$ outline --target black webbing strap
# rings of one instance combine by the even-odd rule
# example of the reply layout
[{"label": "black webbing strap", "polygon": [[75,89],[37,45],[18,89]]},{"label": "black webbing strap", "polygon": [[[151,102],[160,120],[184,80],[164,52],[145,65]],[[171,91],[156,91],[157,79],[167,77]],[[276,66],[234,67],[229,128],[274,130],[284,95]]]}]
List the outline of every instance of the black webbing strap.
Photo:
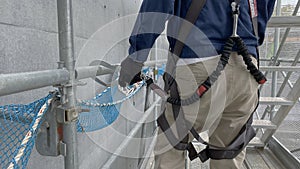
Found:
[{"label": "black webbing strap", "polygon": [[248,144],[251,140],[256,134],[254,128],[251,126],[253,117],[253,112],[250,118],[249,118],[247,122],[242,128],[237,136],[227,147],[223,148],[219,148],[215,149],[214,147],[210,147],[210,145],[209,145],[203,150],[198,154],[198,156],[202,162],[204,162],[210,158],[215,160],[228,159],[232,159],[236,157]]},{"label": "black webbing strap", "polygon": [[157,120],[158,123],[160,127],[166,136],[166,137],[170,143],[175,149],[180,150],[187,150],[187,143],[181,143],[180,139],[179,141],[178,139],[172,131],[168,122],[166,118],[165,113],[163,113]]},{"label": "black webbing strap", "polygon": [[179,57],[181,53],[184,46],[184,42],[189,34],[201,11],[203,7],[206,2],[206,0],[192,0],[191,4],[185,17],[185,20],[191,23],[183,22],[182,22],[178,35],[178,39],[175,44],[174,49],[172,53]]},{"label": "black webbing strap", "polygon": [[[188,132],[189,130],[186,125],[186,121],[185,118],[181,105],[178,105],[172,104],[172,110],[174,119],[174,123],[175,123],[179,140],[181,140],[181,142],[186,143],[188,142]],[[173,98],[180,98],[178,88],[176,87],[178,87],[176,82],[174,82],[170,87],[170,96]]]},{"label": "black webbing strap", "polygon": [[[166,73],[164,74],[165,86],[165,90],[166,92],[170,90],[171,97],[179,104],[172,104],[173,114],[179,139],[175,135],[172,131],[168,122],[165,115],[165,107],[162,114],[157,120],[160,127],[165,134],[168,140],[173,147],[178,150],[187,150],[189,153],[190,161],[198,157],[203,162],[210,158],[215,159],[232,159],[236,157],[246,146],[249,142],[255,135],[255,131],[251,126],[252,120],[252,116],[248,121],[242,128],[238,135],[231,144],[224,148],[219,147],[211,145],[207,143],[202,139],[194,128],[188,124],[181,109],[182,104],[180,98],[176,83],[174,78],[175,72],[175,67],[184,45],[184,42],[189,33],[191,29],[193,24],[183,22],[179,31],[178,39],[175,44],[174,50],[172,51],[174,55],[169,55],[168,62],[166,68]],[[211,83],[201,85],[197,92],[199,96],[205,93],[210,87],[217,78],[228,62],[230,52],[228,52],[228,58],[226,53],[226,57],[222,57],[218,66],[215,72],[206,80]],[[198,17],[200,12],[206,1],[204,0],[200,1],[192,0],[190,7],[185,19],[194,24]],[[206,149],[198,153],[192,143],[187,143],[188,137],[187,139],[188,130],[200,143],[207,145]],[[230,42],[229,48],[224,51],[231,51],[234,40],[229,38]],[[236,3],[239,4],[240,0],[235,0]],[[246,57],[245,63],[249,61]],[[245,46],[241,45],[237,45],[240,46]]]},{"label": "black webbing strap", "polygon": [[220,147],[209,144],[204,141],[193,127],[191,127],[190,131],[192,135],[196,138],[196,140],[203,144],[208,145],[205,149],[198,153],[195,148],[191,142],[189,143],[181,142],[175,135],[170,128],[170,126],[166,118],[164,112],[157,120],[163,132],[165,133],[166,137],[170,143],[175,149],[180,150],[187,150],[189,153],[189,159],[192,160],[198,158],[203,162],[207,161],[209,158],[217,160],[224,159],[232,159],[236,157],[247,145],[255,135],[255,131],[251,125],[252,124],[253,114],[257,108],[258,104],[257,105],[251,116],[248,120],[247,122],[241,129],[237,136],[228,146],[224,147]]},{"label": "black webbing strap", "polygon": [[192,0],[192,1],[185,17],[185,21],[182,21],[180,28],[178,32],[178,36],[177,39],[175,43],[174,49],[170,49],[172,53],[168,55],[168,61],[166,67],[166,72],[168,72],[164,74],[166,80],[165,83],[165,91],[169,91],[168,87],[170,87],[174,81],[175,69],[175,67],[180,56],[183,48],[184,46],[184,42],[188,36],[201,11],[203,7],[206,2],[206,0]]},{"label": "black webbing strap", "polygon": [[[184,45],[184,42],[189,34],[200,13],[200,12],[204,5],[206,1],[207,0],[192,0],[191,4],[185,17],[185,21],[183,21],[180,27],[178,34],[177,40],[173,49],[172,53],[168,59],[168,63],[166,67],[166,72],[164,76],[165,78],[165,90],[166,92],[170,90],[171,90],[170,94],[172,98],[176,98],[178,99],[180,98],[176,83],[174,78],[175,74],[175,67]],[[188,141],[188,128],[186,127],[185,118],[180,105],[178,105],[172,104],[173,115],[177,131],[178,136],[181,141],[187,143]],[[160,122],[159,125],[161,125]]]},{"label": "black webbing strap", "polygon": [[[174,64],[172,69],[171,79],[175,77],[175,68],[176,64],[184,46],[184,42],[188,36],[201,11],[203,7],[206,2],[206,0],[192,0],[192,1],[185,17],[186,22],[182,22],[181,26],[178,33],[178,39],[175,44],[174,49],[172,53],[174,54],[171,59],[173,60],[172,64]],[[184,141],[187,142],[188,140],[187,136],[184,136],[181,134],[187,134],[188,130],[185,124],[185,118],[180,105],[176,105],[172,105],[174,120],[176,121],[176,125],[179,138],[183,138],[184,137]],[[174,79],[173,79],[170,88],[172,88],[170,94],[172,98],[180,98],[176,82],[174,84]]]}]

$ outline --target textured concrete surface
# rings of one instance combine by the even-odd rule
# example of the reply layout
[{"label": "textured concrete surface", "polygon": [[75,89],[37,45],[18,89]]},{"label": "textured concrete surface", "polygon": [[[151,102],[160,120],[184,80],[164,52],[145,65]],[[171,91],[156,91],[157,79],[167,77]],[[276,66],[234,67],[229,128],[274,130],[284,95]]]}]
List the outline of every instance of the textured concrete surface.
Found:
[{"label": "textured concrete surface", "polygon": [[[0,73],[13,73],[57,68],[58,54],[57,16],[57,8],[56,1],[30,0],[26,0],[21,2],[17,0],[0,0],[0,61]],[[112,21],[124,16],[137,13],[141,1],[139,0],[126,2],[114,0],[106,0],[102,1],[96,0],[87,0],[87,1],[73,0],[73,8],[75,43],[75,56],[77,57],[80,51],[88,38],[89,38],[99,29]],[[46,95],[45,91],[49,91],[50,88],[41,89],[12,95],[0,98],[0,104],[19,103],[27,103],[41,97]],[[118,61],[128,53],[122,43],[123,48],[114,50],[115,54],[114,56]],[[112,33],[101,37],[102,41],[110,40]],[[122,32],[125,28],[129,29],[128,24],[117,31]],[[106,48],[99,45],[98,50]]]}]

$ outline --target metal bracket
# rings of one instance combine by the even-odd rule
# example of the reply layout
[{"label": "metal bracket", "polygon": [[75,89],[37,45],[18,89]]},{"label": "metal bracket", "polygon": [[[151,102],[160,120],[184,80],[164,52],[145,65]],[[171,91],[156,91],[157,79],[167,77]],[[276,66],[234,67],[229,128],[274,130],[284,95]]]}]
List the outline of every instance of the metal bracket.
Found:
[{"label": "metal bracket", "polygon": [[48,156],[59,156],[60,152],[58,148],[58,144],[62,137],[59,132],[58,129],[60,125],[61,124],[58,124],[56,120],[56,116],[57,112],[56,107],[60,105],[59,99],[56,95],[56,97],[54,97],[48,109],[43,118],[43,122],[38,132],[35,145],[37,150],[41,155]]},{"label": "metal bracket", "polygon": [[[92,61],[89,65],[90,66],[101,66],[111,70],[113,72],[116,70],[117,66],[113,65],[112,65],[109,63],[102,60],[96,60]],[[101,85],[108,87],[110,87],[112,82],[105,82],[101,80],[96,76],[96,77],[91,78],[93,79],[98,83]],[[112,73],[110,77],[108,78],[110,79],[112,78],[112,74],[114,73]]]},{"label": "metal bracket", "polygon": [[66,156],[67,146],[66,144],[61,141],[59,143],[59,148],[61,155]]},{"label": "metal bracket", "polygon": [[39,154],[46,156],[53,156],[66,155],[66,144],[62,142],[63,134],[62,128],[62,124],[71,122],[75,121],[78,117],[78,113],[82,111],[79,107],[75,107],[70,109],[67,109],[61,106],[60,99],[57,94],[53,99],[48,110],[43,118],[44,118],[44,122],[41,125],[39,132],[38,132],[35,146]]},{"label": "metal bracket", "polygon": [[77,117],[78,119],[79,112],[83,112],[82,111],[80,107],[75,107],[68,109],[64,107],[60,106],[58,106],[57,109],[57,122],[62,123],[67,123],[71,122],[76,121]]},{"label": "metal bracket", "polygon": [[80,80],[76,80],[71,84],[66,84],[62,87],[66,87],[77,86],[83,86],[87,84],[86,82],[78,81]]},{"label": "metal bracket", "polygon": [[58,88],[62,104],[66,104],[67,100],[66,93],[65,95],[66,88],[68,88],[74,86],[83,86],[87,84],[86,82],[78,81],[80,80],[75,80],[74,82],[70,84],[71,83],[61,84],[54,85],[52,86]]}]

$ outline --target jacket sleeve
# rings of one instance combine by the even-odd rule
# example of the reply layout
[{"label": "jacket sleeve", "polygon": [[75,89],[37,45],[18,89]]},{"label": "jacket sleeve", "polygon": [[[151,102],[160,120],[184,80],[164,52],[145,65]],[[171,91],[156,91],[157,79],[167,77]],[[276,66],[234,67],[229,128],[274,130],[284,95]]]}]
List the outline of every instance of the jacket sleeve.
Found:
[{"label": "jacket sleeve", "polygon": [[259,39],[258,41],[260,46],[263,43],[265,35],[265,31],[266,29],[267,23],[271,17],[274,9],[274,5],[276,0],[257,0],[258,19],[258,31]]},{"label": "jacket sleeve", "polygon": [[131,35],[129,39],[130,46],[129,51],[130,58],[131,58],[135,61],[139,62],[143,62],[147,60],[148,54],[154,43],[157,38],[162,32],[164,30],[166,21],[170,18],[173,13],[174,9],[174,0],[143,0],[139,13],[137,17],[135,25]]}]

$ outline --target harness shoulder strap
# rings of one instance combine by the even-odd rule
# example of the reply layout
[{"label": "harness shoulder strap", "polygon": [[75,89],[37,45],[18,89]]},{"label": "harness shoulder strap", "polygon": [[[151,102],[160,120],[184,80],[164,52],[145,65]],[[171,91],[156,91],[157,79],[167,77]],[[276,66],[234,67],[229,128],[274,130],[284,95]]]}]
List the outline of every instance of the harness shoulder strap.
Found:
[{"label": "harness shoulder strap", "polygon": [[179,57],[182,51],[183,45],[184,47],[184,42],[189,34],[191,29],[193,25],[196,21],[200,14],[200,13],[206,2],[206,0],[192,0],[191,4],[189,8],[185,17],[186,18],[184,19],[189,22],[183,22],[181,25],[178,35],[178,39],[175,44],[173,52],[175,55]]},{"label": "harness shoulder strap", "polygon": [[169,55],[168,60],[168,62],[166,66],[166,72],[167,72],[172,76],[173,76],[174,70],[177,62],[184,46],[184,42],[189,34],[200,13],[206,2],[206,0],[192,0],[192,1],[185,17],[185,21],[181,23],[181,25],[178,32],[177,39],[175,43],[174,50],[173,48],[171,52],[175,55]]},{"label": "harness shoulder strap", "polygon": [[[165,91],[171,90],[171,97],[176,98],[180,98],[177,88],[177,85],[174,78],[175,72],[175,67],[184,45],[184,42],[189,34],[201,11],[201,10],[206,2],[206,0],[192,0],[192,1],[185,17],[185,21],[183,21],[180,27],[178,34],[177,40],[174,47],[173,51],[173,55],[169,55],[168,62],[166,69],[166,70],[169,74],[167,78],[165,78]],[[180,139],[180,141],[187,143],[188,139],[187,135],[188,131],[188,127],[186,125],[185,118],[180,105],[176,105],[172,104],[173,115],[177,130],[178,136]],[[165,124],[160,124],[161,128]],[[166,121],[162,123],[167,123],[167,121]]]}]

